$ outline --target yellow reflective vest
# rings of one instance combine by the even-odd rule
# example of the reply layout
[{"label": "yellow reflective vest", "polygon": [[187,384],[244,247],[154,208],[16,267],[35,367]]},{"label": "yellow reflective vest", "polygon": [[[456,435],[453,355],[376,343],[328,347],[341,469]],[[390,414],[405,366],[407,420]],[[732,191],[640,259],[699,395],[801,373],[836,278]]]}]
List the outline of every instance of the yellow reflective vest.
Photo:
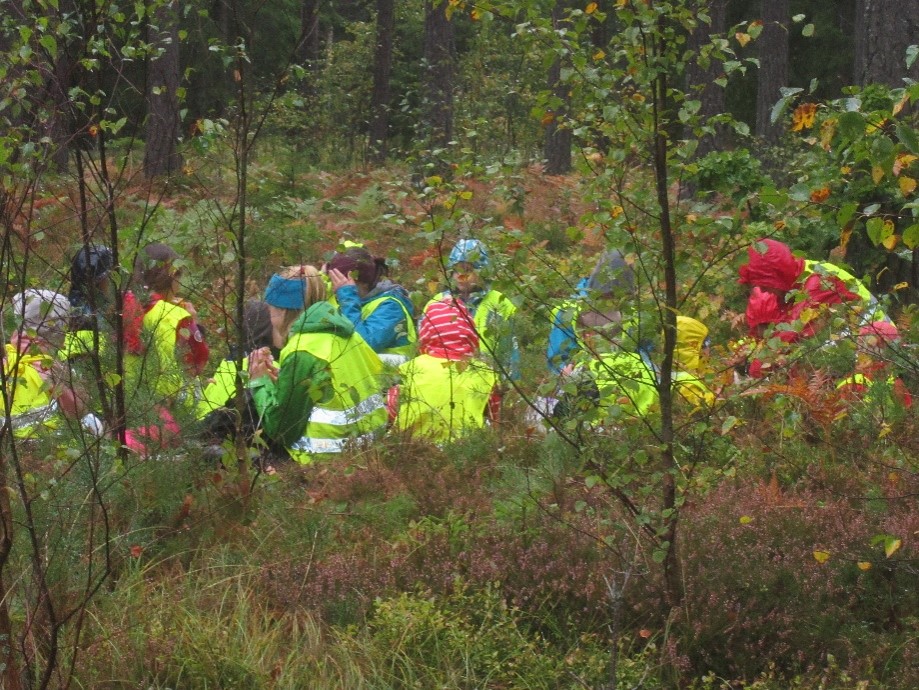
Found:
[{"label": "yellow reflective vest", "polygon": [[490,396],[497,383],[497,374],[483,363],[469,360],[453,361],[423,354],[400,366],[399,370],[402,380],[399,390],[399,408],[395,423],[397,429],[428,438],[436,442],[445,442],[455,440],[471,430],[482,428],[485,423],[485,413]]},{"label": "yellow reflective vest", "polygon": [[295,461],[309,464],[317,454],[340,453],[348,443],[368,443],[385,429],[388,417],[384,398],[380,390],[380,376],[384,368],[378,356],[356,332],[347,338],[326,332],[293,334],[280,354],[279,363],[282,368],[286,358],[296,351],[306,352],[325,363],[331,379],[330,386],[322,399],[315,402],[303,435],[287,449]]},{"label": "yellow reflective vest", "polygon": [[[487,352],[497,352],[502,337],[506,335],[509,323],[516,312],[516,307],[511,300],[496,290],[489,290],[475,307],[473,315],[473,322],[480,340],[480,350]],[[442,292],[434,296],[428,303],[441,301],[452,293]]]},{"label": "yellow reflective vest", "polygon": [[[152,340],[152,348],[148,346],[147,350],[148,356],[152,349],[155,354],[156,363],[151,374],[156,376],[155,387],[158,393],[167,397],[175,397],[183,388],[187,382],[182,365],[176,358],[176,335],[179,324],[191,315],[183,306],[161,299],[144,315],[143,326],[148,342]],[[151,363],[145,363],[143,369],[149,367]]]},{"label": "yellow reflective vest", "polygon": [[[409,359],[415,355],[417,339],[417,332],[412,314],[406,308],[403,302],[394,296],[390,295],[383,295],[370,301],[362,306],[361,311],[361,316],[363,320],[367,320],[374,311],[382,304],[388,300],[396,302],[405,315],[404,328],[404,334],[408,341],[405,345],[391,347],[383,350],[380,354],[388,354],[401,356]],[[401,336],[402,332],[397,335]]]},{"label": "yellow reflective vest", "polygon": [[[210,380],[204,387],[201,393],[201,399],[197,401],[195,415],[198,420],[202,419],[211,412],[226,407],[236,393],[237,363],[235,359],[224,359],[218,366]],[[248,357],[242,359],[242,372],[248,372]]]},{"label": "yellow reflective vest", "polygon": [[53,360],[51,356],[44,354],[20,354],[14,346],[7,344],[5,348],[4,372],[6,387],[2,392],[4,415],[9,404],[9,414],[8,421],[13,434],[19,438],[27,438],[37,436],[42,428],[55,428],[58,420],[57,411],[59,406],[51,396],[50,388],[39,372],[38,367],[50,367]]},{"label": "yellow reflective vest", "polygon": [[630,417],[645,417],[658,401],[659,397],[654,374],[639,354],[625,351],[600,354],[587,362],[587,366],[593,376],[599,392],[599,406],[601,418],[607,415],[606,410],[617,407],[621,409],[623,414]]}]

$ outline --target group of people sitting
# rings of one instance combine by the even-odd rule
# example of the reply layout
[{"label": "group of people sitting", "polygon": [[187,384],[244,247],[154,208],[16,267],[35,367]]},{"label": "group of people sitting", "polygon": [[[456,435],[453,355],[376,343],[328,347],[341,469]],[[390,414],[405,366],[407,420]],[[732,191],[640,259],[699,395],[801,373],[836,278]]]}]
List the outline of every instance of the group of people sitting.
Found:
[{"label": "group of people sitting", "polygon": [[[489,252],[479,240],[463,239],[454,246],[446,262],[448,288],[430,299],[417,319],[408,291],[390,280],[386,263],[359,244],[343,245],[326,264],[290,266],[271,276],[262,299],[245,302],[242,353],[231,349],[207,379],[210,351],[193,305],[182,297],[179,254],[163,243],[150,244],[139,251],[129,289],[116,292],[111,276],[117,267],[108,247],[87,244],[72,258],[70,295],[35,288],[17,294],[10,305],[18,324],[4,352],[2,389],[7,430],[19,437],[36,437],[67,420],[79,420],[79,432],[110,436],[114,420],[112,382],[123,382],[125,416],[119,441],[142,456],[179,439],[189,422],[212,444],[242,433],[249,441],[258,436],[274,451],[305,464],[375,440],[389,428],[445,444],[498,418],[503,390],[520,378],[520,353],[514,331],[516,305],[489,285]],[[645,418],[659,402],[660,360],[653,351],[661,341],[660,319],[641,314],[635,272],[628,258],[615,249],[604,254],[573,295],[551,310],[547,366],[557,382],[555,394],[539,399],[537,415],[560,424],[571,417],[599,429],[624,418]],[[863,394],[881,374],[882,350],[900,337],[872,295],[858,280],[835,265],[799,260],[784,243],[765,238],[751,245],[739,281],[752,287],[746,310],[748,333],[738,349],[737,368],[744,376],[761,377],[800,342],[818,337],[844,306],[865,360],[838,386]],[[708,328],[696,318],[677,314],[672,374],[673,389],[692,411],[710,409],[718,398],[705,381],[703,362],[708,348]],[[238,380],[244,395],[236,399]]]},{"label": "group of people sitting", "polygon": [[[418,321],[408,291],[388,279],[386,262],[359,245],[342,246],[324,266],[299,265],[285,268],[270,278],[262,299],[245,302],[242,353],[231,349],[208,378],[204,376],[211,354],[194,306],[181,296],[181,262],[176,251],[158,242],[139,251],[129,289],[116,291],[112,277],[116,267],[110,248],[87,244],[72,258],[70,295],[34,288],[15,295],[10,307],[18,324],[3,356],[3,398],[9,430],[18,438],[39,437],[70,420],[79,420],[78,430],[101,436],[111,433],[114,416],[113,381],[124,383],[124,446],[144,456],[178,439],[192,422],[207,441],[218,442],[234,434],[258,435],[273,449],[304,463],[372,440],[392,426],[443,443],[484,425],[489,414],[497,415],[499,375],[518,377],[519,350],[511,327],[515,305],[480,277],[489,260],[487,249],[477,240],[461,240],[448,257],[449,289],[432,298]],[[237,381],[241,379],[245,393],[240,416],[236,399]]]}]

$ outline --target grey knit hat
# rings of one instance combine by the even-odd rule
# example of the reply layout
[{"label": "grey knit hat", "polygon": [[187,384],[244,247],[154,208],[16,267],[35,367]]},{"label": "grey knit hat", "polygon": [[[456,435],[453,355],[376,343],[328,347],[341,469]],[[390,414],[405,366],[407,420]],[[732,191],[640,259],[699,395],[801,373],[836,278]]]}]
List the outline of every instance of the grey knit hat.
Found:
[{"label": "grey knit hat", "polygon": [[17,320],[21,318],[23,330],[33,332],[42,337],[61,334],[67,330],[71,307],[68,298],[61,294],[50,290],[38,289],[29,289],[14,295],[11,301],[11,305],[14,315]]},{"label": "grey knit hat", "polygon": [[626,261],[621,251],[614,249],[606,252],[601,256],[589,277],[587,286],[589,290],[598,293],[603,296],[610,296],[618,292],[629,292],[634,288],[635,280],[634,270]]}]

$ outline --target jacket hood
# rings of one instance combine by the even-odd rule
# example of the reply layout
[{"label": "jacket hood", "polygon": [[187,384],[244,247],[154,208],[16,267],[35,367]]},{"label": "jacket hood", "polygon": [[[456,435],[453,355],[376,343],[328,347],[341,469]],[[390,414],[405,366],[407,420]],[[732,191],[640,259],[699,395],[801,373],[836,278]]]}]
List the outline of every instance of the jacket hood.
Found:
[{"label": "jacket hood", "polygon": [[770,288],[788,292],[793,288],[801,276],[804,269],[804,260],[794,256],[790,248],[784,243],[764,237],[748,248],[748,262],[739,267],[740,283],[762,288]]},{"label": "jacket hood", "polygon": [[409,293],[404,287],[395,283],[385,278],[380,280],[376,286],[362,299],[362,303],[366,303],[384,295],[392,295],[404,301],[409,304],[411,304]]},{"label": "jacket hood", "polygon": [[353,334],[355,330],[353,325],[346,317],[342,315],[338,308],[333,306],[328,301],[321,301],[310,306],[291,326],[290,335],[306,333],[329,333],[347,338]]}]

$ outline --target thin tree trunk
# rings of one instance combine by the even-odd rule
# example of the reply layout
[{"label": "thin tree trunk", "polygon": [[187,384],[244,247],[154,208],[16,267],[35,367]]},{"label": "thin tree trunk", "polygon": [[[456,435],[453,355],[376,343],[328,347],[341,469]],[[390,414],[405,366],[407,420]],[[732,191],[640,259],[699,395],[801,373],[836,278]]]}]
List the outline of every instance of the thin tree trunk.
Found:
[{"label": "thin tree trunk", "polygon": [[759,53],[760,67],[758,77],[756,117],[756,134],[770,143],[776,143],[784,132],[781,123],[771,123],[771,112],[774,105],[781,97],[781,88],[788,85],[788,28],[790,17],[789,0],[762,0],[763,31],[759,39]]}]

